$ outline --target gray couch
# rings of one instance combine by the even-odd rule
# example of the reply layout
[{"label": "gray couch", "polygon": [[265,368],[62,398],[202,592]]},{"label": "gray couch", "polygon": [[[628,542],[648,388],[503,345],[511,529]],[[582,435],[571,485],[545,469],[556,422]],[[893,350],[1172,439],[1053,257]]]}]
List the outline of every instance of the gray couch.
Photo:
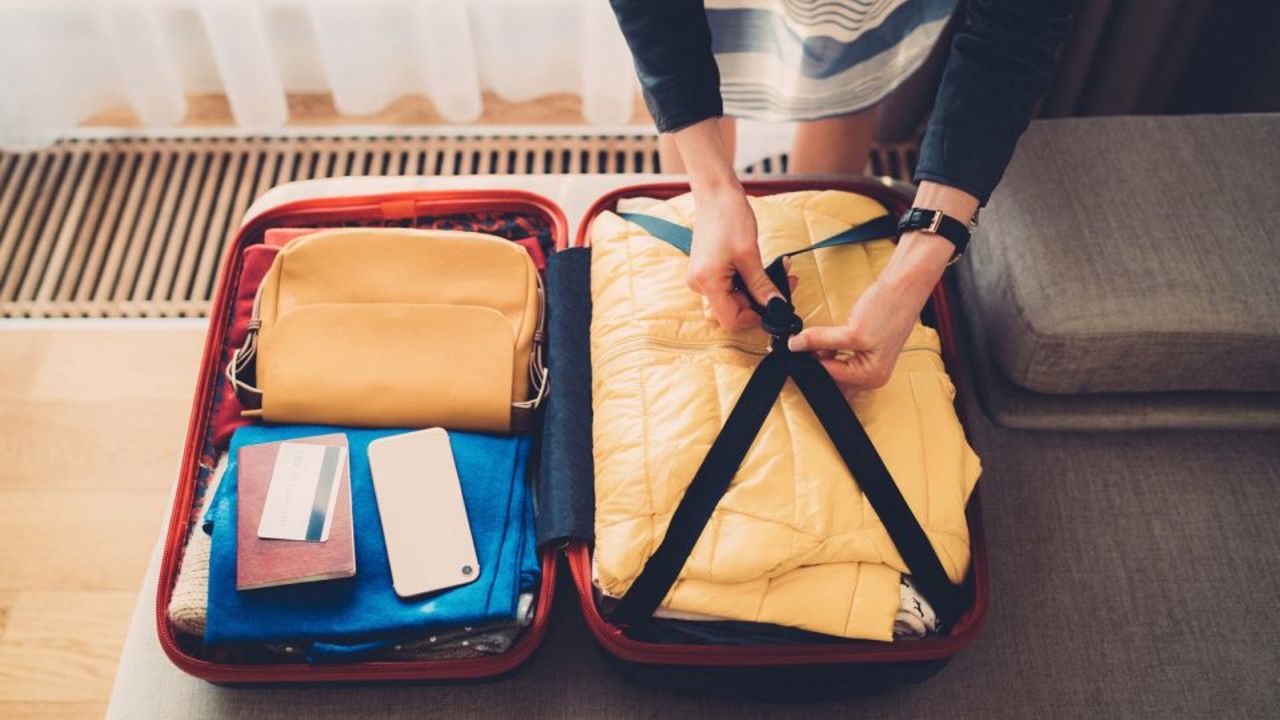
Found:
[{"label": "gray couch", "polygon": [[548,643],[522,673],[489,685],[239,690],[212,687],[182,676],[158,656],[144,594],[112,704],[112,717],[238,716],[445,717],[876,717],[1265,717],[1280,709],[1280,438],[1276,392],[1280,322],[1274,278],[1280,274],[1279,117],[1068,120],[1038,123],[1030,130],[957,278],[969,352],[956,380],[965,394],[972,441],[983,458],[982,499],[991,559],[991,605],[980,641],[926,684],[844,702],[781,707],[678,697],[630,685],[607,670],[587,633],[568,588],[561,586]]}]

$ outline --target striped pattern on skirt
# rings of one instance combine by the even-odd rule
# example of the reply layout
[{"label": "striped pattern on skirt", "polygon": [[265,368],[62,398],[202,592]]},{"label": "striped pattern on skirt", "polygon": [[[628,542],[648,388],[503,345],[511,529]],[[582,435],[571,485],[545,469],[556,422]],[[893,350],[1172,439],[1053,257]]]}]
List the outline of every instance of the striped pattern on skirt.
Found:
[{"label": "striped pattern on skirt", "polygon": [[770,121],[808,120],[857,112],[876,104],[925,62],[955,5],[955,0],[706,0],[705,6],[713,37],[713,49],[721,74],[721,90],[727,115]]}]

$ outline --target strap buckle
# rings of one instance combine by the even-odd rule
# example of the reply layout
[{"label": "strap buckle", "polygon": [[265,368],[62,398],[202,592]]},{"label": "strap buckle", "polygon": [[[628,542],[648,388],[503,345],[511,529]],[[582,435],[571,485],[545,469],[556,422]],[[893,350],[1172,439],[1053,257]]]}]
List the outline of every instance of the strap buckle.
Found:
[{"label": "strap buckle", "polygon": [[945,215],[941,210],[933,210],[929,226],[924,231],[933,234],[938,234]]},{"label": "strap buckle", "polygon": [[769,300],[761,316],[761,327],[776,340],[784,342],[790,337],[795,335],[802,331],[804,326],[803,321],[795,312],[792,304],[781,297],[775,296]]}]

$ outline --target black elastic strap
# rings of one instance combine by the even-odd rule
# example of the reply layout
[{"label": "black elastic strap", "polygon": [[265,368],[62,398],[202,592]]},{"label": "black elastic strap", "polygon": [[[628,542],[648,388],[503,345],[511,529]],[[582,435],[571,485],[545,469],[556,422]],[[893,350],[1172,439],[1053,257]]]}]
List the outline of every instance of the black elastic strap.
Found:
[{"label": "black elastic strap", "polygon": [[[792,353],[785,342],[802,327],[792,308],[781,256],[765,269],[785,298],[772,300],[767,307],[751,303],[774,338],[772,352],[757,366],[672,517],[663,540],[611,614],[612,621],[624,625],[639,625],[650,618],[671,588],[759,432],[788,377],[793,378],[889,534],[922,594],[933,606],[945,628],[954,622],[965,608],[959,588],[950,581],[928,539],[866,433],[834,381],[811,353]],[[894,222],[883,216],[788,255],[884,237],[894,232]],[[677,248],[692,240],[689,229],[648,215],[627,214],[623,216]]]},{"label": "black elastic strap", "polygon": [[771,353],[758,365],[694,476],[670,521],[665,536],[639,575],[621,599],[612,615],[615,621],[625,624],[634,624],[650,617],[674,583],[720,499],[727,490],[788,377],[783,356]]},{"label": "black elastic strap", "polygon": [[789,360],[789,374],[805,397],[827,434],[887,531],[912,576],[912,580],[946,626],[951,625],[964,609],[965,603],[959,587],[950,581],[928,537],[911,510],[872,442],[830,374],[811,353],[791,353]]}]

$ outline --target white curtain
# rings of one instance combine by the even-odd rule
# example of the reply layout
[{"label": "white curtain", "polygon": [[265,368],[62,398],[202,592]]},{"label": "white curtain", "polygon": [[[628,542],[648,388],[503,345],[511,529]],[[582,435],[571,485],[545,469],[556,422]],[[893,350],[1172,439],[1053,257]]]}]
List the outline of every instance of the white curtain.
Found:
[{"label": "white curtain", "polygon": [[105,108],[127,104],[147,126],[161,128],[178,124],[185,118],[187,93],[225,92],[237,124],[247,131],[263,131],[281,127],[287,120],[286,92],[332,92],[338,111],[353,115],[371,115],[402,95],[425,94],[448,122],[465,125],[481,113],[481,92],[487,90],[517,102],[553,92],[574,93],[582,97],[585,119],[594,125],[625,125],[632,116],[636,85],[630,58],[606,0],[0,0],[0,150],[30,149],[48,145]]}]

